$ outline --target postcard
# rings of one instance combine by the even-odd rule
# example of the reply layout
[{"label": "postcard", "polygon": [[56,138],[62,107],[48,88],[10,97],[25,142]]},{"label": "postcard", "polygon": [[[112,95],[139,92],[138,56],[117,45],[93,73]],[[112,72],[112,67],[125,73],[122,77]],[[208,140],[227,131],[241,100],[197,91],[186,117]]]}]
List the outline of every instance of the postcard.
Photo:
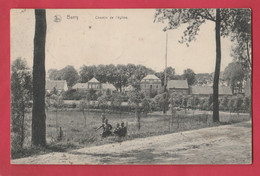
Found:
[{"label": "postcard", "polygon": [[251,9],[245,9],[11,9],[11,16],[11,133],[11,164],[74,164],[87,165],[106,164],[113,165],[146,164],[150,165],[173,164],[252,164],[252,84],[252,50]]}]

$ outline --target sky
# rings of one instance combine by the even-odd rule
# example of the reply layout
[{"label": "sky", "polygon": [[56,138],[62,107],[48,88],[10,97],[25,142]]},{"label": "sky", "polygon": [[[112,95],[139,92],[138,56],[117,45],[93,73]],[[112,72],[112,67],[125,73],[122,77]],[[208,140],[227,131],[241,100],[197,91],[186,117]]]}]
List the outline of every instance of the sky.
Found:
[{"label": "sky", "polygon": [[[154,19],[155,9],[58,9],[46,9],[47,26],[46,43],[46,71],[52,68],[61,69],[68,65],[72,65],[79,71],[81,66],[86,65],[111,64],[142,64],[156,71],[163,71],[165,66],[166,44],[166,33],[162,30],[168,23],[154,23]],[[182,74],[184,69],[191,68],[196,73],[209,73],[214,72],[216,56],[215,55],[215,40],[214,23],[208,22],[201,26],[197,40],[190,43],[189,48],[184,44],[178,43],[186,26],[182,26],[175,30],[168,31],[167,65],[175,68],[176,74]],[[33,64],[33,44],[35,21],[34,10],[30,9],[11,9],[11,62],[19,57],[25,58],[31,68]],[[227,37],[221,40],[222,59],[221,66],[222,72],[228,64],[233,61],[230,55],[232,43]],[[59,17],[58,22],[56,17]]]}]

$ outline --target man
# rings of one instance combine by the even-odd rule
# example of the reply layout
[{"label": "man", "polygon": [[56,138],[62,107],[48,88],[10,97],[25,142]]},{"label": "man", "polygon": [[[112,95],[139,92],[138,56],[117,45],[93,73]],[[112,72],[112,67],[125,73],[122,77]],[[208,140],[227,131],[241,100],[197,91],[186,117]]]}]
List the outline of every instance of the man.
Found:
[{"label": "man", "polygon": [[120,130],[121,130],[119,122],[118,124],[117,122],[116,127],[114,131],[114,134],[117,136],[119,136]]},{"label": "man", "polygon": [[108,119],[103,120],[106,122],[104,123],[98,128],[97,129],[97,130],[101,128],[103,128],[103,131],[101,136],[104,137],[110,136],[112,134],[111,129],[112,131],[112,124],[111,126],[108,122]]},{"label": "man", "polygon": [[125,137],[127,133],[127,129],[125,125],[124,127],[124,122],[121,122],[121,125],[119,133],[119,137]]}]

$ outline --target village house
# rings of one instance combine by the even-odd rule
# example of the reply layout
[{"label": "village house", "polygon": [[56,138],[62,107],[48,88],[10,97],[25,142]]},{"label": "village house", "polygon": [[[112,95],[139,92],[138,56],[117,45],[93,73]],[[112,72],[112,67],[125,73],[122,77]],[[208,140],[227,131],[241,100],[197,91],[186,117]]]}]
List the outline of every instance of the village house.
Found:
[{"label": "village house", "polygon": [[109,83],[102,83],[101,86],[102,91],[111,90],[112,92],[116,91],[116,89],[114,85]]},{"label": "village house", "polygon": [[168,89],[170,93],[174,93],[178,94],[187,95],[189,94],[189,88],[187,80],[169,80],[167,84],[167,89]]},{"label": "village house", "polygon": [[46,83],[45,90],[50,93],[52,91],[55,89],[57,89],[55,90],[59,92],[59,93],[63,91],[67,91],[68,89],[68,88],[66,80],[46,80]]},{"label": "village house", "polygon": [[101,85],[99,81],[95,78],[94,77],[86,83],[88,83],[88,89],[92,89],[91,88],[95,90],[100,90],[101,89]]},{"label": "village house", "polygon": [[72,89],[85,91],[88,90],[88,83],[76,83],[72,88]]},{"label": "village house", "polygon": [[151,75],[148,75],[141,80],[140,85],[141,90],[143,90],[144,92],[148,92],[155,91],[157,92],[161,89],[162,85],[161,87],[161,81],[157,76],[153,75],[149,74]]},{"label": "village house", "polygon": [[[204,96],[208,96],[213,94],[213,87],[211,86],[190,86],[190,93],[191,95]],[[219,96],[232,96],[232,91],[230,87],[226,86],[220,86],[219,89]]]},{"label": "village house", "polygon": [[106,91],[108,89],[112,91],[112,92],[117,90],[116,89],[114,85],[109,83],[100,83],[97,79],[93,78],[91,80],[86,83],[77,83],[71,88],[77,90],[85,91],[92,88],[92,89],[97,90]]}]

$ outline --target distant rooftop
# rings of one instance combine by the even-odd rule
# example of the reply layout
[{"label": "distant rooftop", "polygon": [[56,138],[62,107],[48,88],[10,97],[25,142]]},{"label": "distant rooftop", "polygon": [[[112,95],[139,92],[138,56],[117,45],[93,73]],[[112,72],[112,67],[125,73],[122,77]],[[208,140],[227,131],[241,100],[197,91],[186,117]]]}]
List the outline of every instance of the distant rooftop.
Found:
[{"label": "distant rooftop", "polygon": [[71,88],[76,89],[88,89],[88,83],[78,83],[76,84]]},{"label": "distant rooftop", "polygon": [[169,80],[167,84],[167,88],[169,89],[173,88],[178,89],[188,89],[189,87],[187,81],[188,80]]},{"label": "distant rooftop", "polygon": [[152,74],[150,74],[148,75],[141,80],[147,80],[151,79],[156,80],[160,80],[158,77]]},{"label": "distant rooftop", "polygon": [[[209,95],[213,94],[213,87],[211,86],[191,86],[191,90],[190,88],[191,94],[196,95]],[[220,86],[219,89],[219,95],[232,95],[232,92],[230,87],[226,86]]]},{"label": "distant rooftop", "polygon": [[109,89],[113,91],[116,90],[115,86],[112,84],[106,83],[102,83],[102,89]]},{"label": "distant rooftop", "polygon": [[92,79],[87,82],[89,83],[99,83],[99,81],[95,78],[93,77]]},{"label": "distant rooftop", "polygon": [[65,86],[66,84],[67,86],[67,84],[66,80],[46,80],[46,87],[45,85],[46,90],[52,90],[54,87],[58,90],[63,90]]}]

